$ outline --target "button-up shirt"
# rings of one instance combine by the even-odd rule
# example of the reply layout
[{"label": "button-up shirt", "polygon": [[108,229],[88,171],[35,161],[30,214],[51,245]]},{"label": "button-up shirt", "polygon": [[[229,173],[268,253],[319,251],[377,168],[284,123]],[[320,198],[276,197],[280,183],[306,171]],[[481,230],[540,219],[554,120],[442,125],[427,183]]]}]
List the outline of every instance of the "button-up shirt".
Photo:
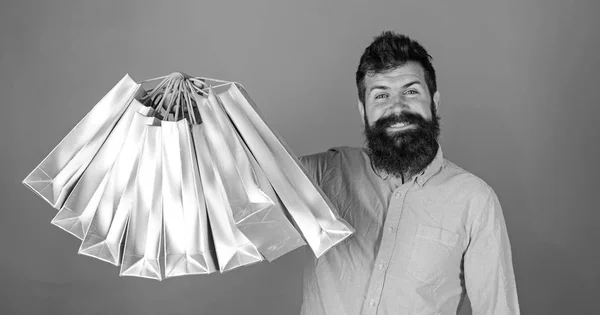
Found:
[{"label": "button-up shirt", "polygon": [[304,272],[302,315],[401,314],[456,314],[467,292],[474,314],[519,314],[519,309],[509,241],[501,208],[496,194],[484,181],[443,158],[441,148],[425,170],[403,183],[396,178],[387,178],[375,172],[364,149],[358,148],[340,147],[321,153],[303,157],[301,161],[309,173],[338,209],[340,216],[355,228],[356,233],[317,259],[310,253]]}]

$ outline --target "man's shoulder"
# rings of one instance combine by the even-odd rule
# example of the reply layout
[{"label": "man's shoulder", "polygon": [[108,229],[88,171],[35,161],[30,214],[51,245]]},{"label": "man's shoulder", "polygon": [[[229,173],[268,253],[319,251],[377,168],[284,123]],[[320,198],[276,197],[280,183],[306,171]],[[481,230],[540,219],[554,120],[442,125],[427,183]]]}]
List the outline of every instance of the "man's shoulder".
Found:
[{"label": "man's shoulder", "polygon": [[323,152],[307,155],[300,157],[300,161],[309,174],[320,183],[323,178],[329,176],[333,176],[349,168],[355,170],[360,169],[367,159],[366,154],[363,148],[342,146],[340,147],[335,147]]},{"label": "man's shoulder", "polygon": [[455,187],[461,191],[467,193],[473,197],[487,198],[495,194],[495,193],[491,186],[484,180],[480,177],[468,171],[447,159],[444,159],[442,170],[442,176],[439,184]]},{"label": "man's shoulder", "polygon": [[346,160],[359,160],[364,159],[365,152],[363,148],[343,146],[330,148],[326,151],[307,155],[299,157],[303,164],[323,164],[332,165],[340,162]]}]

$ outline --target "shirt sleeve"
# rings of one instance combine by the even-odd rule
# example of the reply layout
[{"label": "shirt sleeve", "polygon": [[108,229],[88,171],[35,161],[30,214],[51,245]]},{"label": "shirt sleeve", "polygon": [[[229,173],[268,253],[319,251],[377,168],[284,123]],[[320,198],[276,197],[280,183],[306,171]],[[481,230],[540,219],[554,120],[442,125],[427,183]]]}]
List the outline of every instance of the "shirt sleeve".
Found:
[{"label": "shirt sleeve", "polygon": [[467,293],[469,297],[474,315],[493,314],[506,314],[515,315],[520,314],[515,280],[512,261],[511,248],[501,207],[496,194],[491,192],[479,216],[475,221],[472,226],[470,243],[465,254],[464,271]]},{"label": "shirt sleeve", "polygon": [[313,154],[300,157],[299,159],[307,174],[317,185],[321,186],[322,182],[323,173],[327,166],[327,152]]}]

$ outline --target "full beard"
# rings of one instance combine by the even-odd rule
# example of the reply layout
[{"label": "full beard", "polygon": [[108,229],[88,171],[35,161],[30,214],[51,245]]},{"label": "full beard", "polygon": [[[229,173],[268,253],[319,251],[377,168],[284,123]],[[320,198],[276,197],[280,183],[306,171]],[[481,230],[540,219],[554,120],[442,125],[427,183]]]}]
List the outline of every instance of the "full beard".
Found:
[{"label": "full beard", "polygon": [[[421,116],[413,113],[407,112],[378,119],[373,126],[370,127],[365,116],[365,133],[367,144],[367,153],[375,170],[380,171],[392,176],[400,178],[409,177],[419,173],[427,167],[435,157],[439,146],[437,140],[440,132],[439,119],[434,107],[432,105],[432,118],[430,122],[426,120]],[[414,125],[413,128],[389,134],[386,129],[392,125],[401,122]]]}]

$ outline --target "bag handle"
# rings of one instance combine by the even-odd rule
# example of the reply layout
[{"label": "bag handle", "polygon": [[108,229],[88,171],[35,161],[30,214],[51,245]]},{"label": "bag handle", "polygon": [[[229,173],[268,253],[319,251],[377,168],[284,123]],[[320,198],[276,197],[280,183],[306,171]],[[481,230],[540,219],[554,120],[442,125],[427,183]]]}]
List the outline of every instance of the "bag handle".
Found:
[{"label": "bag handle", "polygon": [[186,81],[185,92],[185,96],[188,107],[188,114],[193,124],[197,124],[196,115],[194,110],[194,106],[192,103],[192,98],[189,94],[193,93],[193,85],[190,81]]},{"label": "bag handle", "polygon": [[[187,74],[179,72],[175,72],[166,75],[141,81],[140,84],[160,80],[162,80],[142,98],[142,102],[150,100],[150,106],[159,112],[164,121],[168,120],[172,117],[177,121],[180,117],[189,118],[192,123],[197,124],[197,120],[198,105],[192,95],[197,94],[207,97],[211,89],[231,84],[235,82],[206,77],[193,77]],[[210,83],[216,83],[215,85]]]},{"label": "bag handle", "polygon": [[[160,93],[171,83],[172,78],[169,74],[168,76],[162,76],[163,80],[155,87],[149,91],[149,93],[142,98],[142,101],[150,100],[151,105],[150,106],[156,109],[163,103],[164,97],[164,93]],[[141,82],[146,82],[151,81],[156,79],[152,79]]]},{"label": "bag handle", "polygon": [[163,120],[167,120],[171,112],[175,99],[174,95],[173,97],[173,92],[174,88],[178,82],[176,78],[172,78],[171,82],[168,86],[166,91],[164,93],[163,99],[169,98],[168,100],[168,104],[163,117]]}]

